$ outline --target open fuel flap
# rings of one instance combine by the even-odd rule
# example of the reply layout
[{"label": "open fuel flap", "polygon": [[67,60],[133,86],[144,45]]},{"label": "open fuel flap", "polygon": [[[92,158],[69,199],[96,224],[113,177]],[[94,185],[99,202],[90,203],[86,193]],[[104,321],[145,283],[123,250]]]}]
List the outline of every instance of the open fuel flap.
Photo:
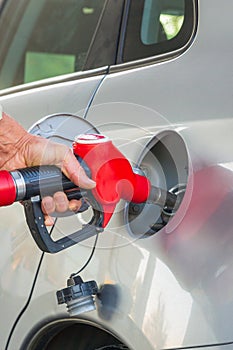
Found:
[{"label": "open fuel flap", "polygon": [[189,159],[185,143],[183,139],[178,132],[171,130],[167,130],[159,133],[152,138],[143,150],[139,157],[135,171],[145,175],[153,185],[173,193],[177,195],[178,200],[177,205],[172,211],[167,209],[166,207],[162,208],[158,206],[149,204],[150,203],[142,204],[128,203],[125,208],[125,222],[130,234],[138,238],[142,238],[150,236],[161,230],[174,216],[179,208],[185,193],[189,170]]}]

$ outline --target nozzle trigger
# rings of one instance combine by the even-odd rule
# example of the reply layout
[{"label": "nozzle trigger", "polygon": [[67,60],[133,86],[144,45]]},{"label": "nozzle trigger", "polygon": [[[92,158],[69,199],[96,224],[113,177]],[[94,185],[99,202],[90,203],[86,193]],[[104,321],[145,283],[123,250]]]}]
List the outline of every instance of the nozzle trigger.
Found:
[{"label": "nozzle trigger", "polygon": [[93,209],[93,214],[92,219],[79,230],[72,233],[62,238],[57,240],[53,240],[44,222],[44,216],[41,209],[41,200],[39,195],[28,200],[23,201],[24,208],[26,219],[28,225],[32,235],[37,245],[42,251],[50,253],[55,253],[61,251],[95,235],[103,230],[102,223],[103,225],[103,212],[100,210]]}]

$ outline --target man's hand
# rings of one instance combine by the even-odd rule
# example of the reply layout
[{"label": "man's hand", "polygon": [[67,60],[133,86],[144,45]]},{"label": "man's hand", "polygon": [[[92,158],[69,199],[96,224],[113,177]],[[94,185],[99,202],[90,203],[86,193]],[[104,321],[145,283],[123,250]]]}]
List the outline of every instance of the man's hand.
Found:
[{"label": "man's hand", "polygon": [[[95,187],[95,182],[88,178],[85,172],[69,148],[64,145],[52,142],[44,138],[30,134],[25,130],[13,119],[9,116],[3,113],[3,118],[0,122],[0,150],[1,154],[0,163],[0,169],[11,170],[40,165],[57,165],[69,179],[78,186],[87,189],[91,189]],[[55,211],[62,212],[69,210],[77,211],[81,205],[81,201],[75,200],[68,201],[68,200],[64,192],[56,192],[53,197],[44,197],[42,200],[42,209],[45,215],[45,225],[53,225],[53,220],[50,215]]]}]

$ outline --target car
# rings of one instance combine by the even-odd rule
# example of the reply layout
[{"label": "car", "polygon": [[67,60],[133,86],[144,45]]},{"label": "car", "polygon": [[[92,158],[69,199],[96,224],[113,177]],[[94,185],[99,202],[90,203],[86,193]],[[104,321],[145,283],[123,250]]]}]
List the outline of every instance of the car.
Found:
[{"label": "car", "polygon": [[[123,199],[119,201],[109,222],[103,231],[56,253],[41,251],[33,237],[33,231],[27,223],[24,208],[20,203],[0,208],[1,226],[0,282],[1,310],[0,347],[6,350],[73,350],[127,349],[138,350],[215,348],[233,350],[233,281],[232,277],[233,257],[232,207],[233,201],[233,164],[232,145],[233,116],[232,35],[231,29],[233,2],[225,0],[117,0],[46,0],[3,0],[0,7],[0,102],[5,110],[32,133],[72,146],[75,137],[81,133],[102,134],[110,139],[129,162],[134,172],[148,178],[153,185],[172,193],[179,199],[179,205],[172,210],[148,203],[136,203]],[[56,220],[54,239],[68,236],[87,223],[93,215],[90,204],[88,210]]]}]

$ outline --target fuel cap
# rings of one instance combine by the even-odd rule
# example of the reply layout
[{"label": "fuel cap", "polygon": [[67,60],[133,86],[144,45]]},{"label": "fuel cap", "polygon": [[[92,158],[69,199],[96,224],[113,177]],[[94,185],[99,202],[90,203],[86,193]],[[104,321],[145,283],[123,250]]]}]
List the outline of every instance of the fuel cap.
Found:
[{"label": "fuel cap", "polygon": [[76,276],[67,280],[67,287],[56,292],[58,304],[62,304],[66,303],[68,311],[71,316],[75,316],[82,313],[90,311],[95,310],[95,306],[94,295],[96,295],[98,291],[98,286],[94,280],[90,281],[84,282],[80,276]]}]

